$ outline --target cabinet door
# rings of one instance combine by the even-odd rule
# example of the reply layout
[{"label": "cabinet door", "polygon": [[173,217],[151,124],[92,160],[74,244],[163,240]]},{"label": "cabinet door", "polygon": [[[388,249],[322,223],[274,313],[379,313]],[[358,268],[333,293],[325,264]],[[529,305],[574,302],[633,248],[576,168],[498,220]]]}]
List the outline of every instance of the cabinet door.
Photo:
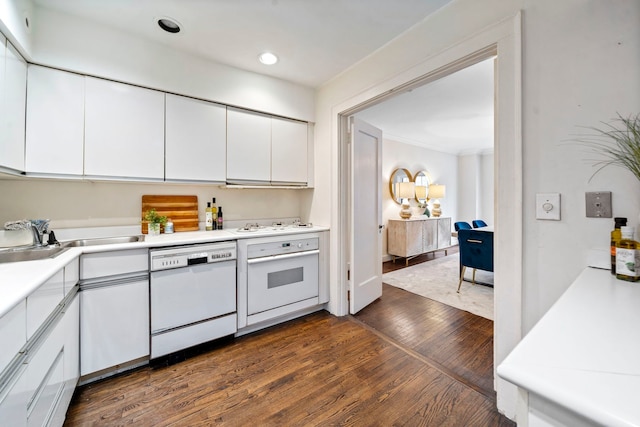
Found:
[{"label": "cabinet door", "polygon": [[451,246],[451,218],[438,218],[438,248],[445,248]]},{"label": "cabinet door", "polygon": [[0,342],[2,346],[2,351],[0,351],[0,372],[2,372],[26,343],[26,300],[21,301],[21,302],[0,318]]},{"label": "cabinet door", "polygon": [[389,220],[388,225],[388,253],[395,256],[408,257],[421,254],[423,246],[423,234],[422,221]]},{"label": "cabinet door", "polygon": [[81,353],[81,375],[85,375],[144,357],[149,355],[149,285],[148,280],[119,284],[81,291],[80,337]]},{"label": "cabinet door", "polygon": [[64,354],[63,377],[64,384],[62,396],[60,397],[59,408],[55,413],[53,425],[62,425],[65,417],[66,411],[71,401],[76,386],[80,376],[80,342],[79,313],[79,296],[77,293],[75,297],[65,309],[63,320],[64,342]]},{"label": "cabinet door", "polygon": [[85,175],[121,178],[164,179],[164,93],[125,84],[89,77],[85,77]]},{"label": "cabinet door", "polygon": [[227,108],[227,182],[248,183],[252,182],[261,183],[269,182],[271,178],[271,116],[231,108]]},{"label": "cabinet door", "polygon": [[423,220],[423,252],[427,252],[435,250],[438,248],[438,220]]},{"label": "cabinet door", "polygon": [[307,184],[307,167],[308,163],[307,140],[308,125],[305,123],[277,118],[273,118],[272,121],[271,181],[274,183],[292,184]]},{"label": "cabinet door", "polygon": [[0,112],[0,165],[19,171],[24,172],[25,124],[26,90],[27,67],[26,62],[12,45],[7,42],[5,50],[5,66],[4,85],[2,93],[2,108]]},{"label": "cabinet door", "polygon": [[27,365],[23,364],[19,370],[8,380],[0,390],[0,419],[3,426],[20,427],[27,427],[27,378],[26,371]]},{"label": "cabinet door", "polygon": [[48,425],[58,406],[64,385],[63,377],[64,365],[64,320],[59,317],[57,323],[51,325],[41,343],[29,351],[27,373],[28,419],[28,426],[41,426]]},{"label": "cabinet door", "polygon": [[226,107],[221,105],[175,95],[166,94],[166,143],[165,176],[167,180],[187,180],[224,182],[226,178]]},{"label": "cabinet door", "polygon": [[64,295],[64,269],[61,269],[31,294],[27,298],[27,338],[30,339],[33,335],[43,324],[49,315],[56,309],[63,299]]},{"label": "cabinet door", "polygon": [[29,65],[28,72],[26,150],[25,166],[27,173],[47,173],[71,175],[83,175],[84,113],[84,76],[34,65]]}]

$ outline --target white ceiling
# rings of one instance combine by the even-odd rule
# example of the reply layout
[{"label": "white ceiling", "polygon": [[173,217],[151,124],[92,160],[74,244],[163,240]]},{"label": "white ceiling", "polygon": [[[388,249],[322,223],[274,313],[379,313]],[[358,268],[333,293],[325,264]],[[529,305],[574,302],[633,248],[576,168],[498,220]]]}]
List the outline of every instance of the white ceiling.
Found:
[{"label": "white ceiling", "polygon": [[[327,82],[377,50],[452,0],[32,0],[36,7],[48,8],[100,23],[217,62],[316,88]],[[366,120],[382,129],[389,138],[452,153],[466,152],[470,149],[481,150],[493,143],[493,76],[489,78],[487,67],[478,65],[392,99],[359,114]],[[166,33],[157,26],[157,18],[171,17],[181,24],[182,30],[179,34]],[[256,57],[264,51],[271,51],[281,58],[275,66],[262,65]]]},{"label": "white ceiling", "polygon": [[[169,0],[33,0],[36,6],[56,10],[106,24],[112,27],[221,63],[294,82],[316,88],[361,60],[452,0]],[[181,24],[182,32],[171,34],[160,29],[155,21],[162,17],[171,17]],[[265,51],[271,51],[280,57],[280,63],[268,67],[258,62],[258,55]]]},{"label": "white ceiling", "polygon": [[493,149],[494,141],[494,88],[493,59],[488,59],[428,84],[399,95],[356,114],[359,118],[383,130],[384,138],[454,154],[469,154],[489,151]]}]

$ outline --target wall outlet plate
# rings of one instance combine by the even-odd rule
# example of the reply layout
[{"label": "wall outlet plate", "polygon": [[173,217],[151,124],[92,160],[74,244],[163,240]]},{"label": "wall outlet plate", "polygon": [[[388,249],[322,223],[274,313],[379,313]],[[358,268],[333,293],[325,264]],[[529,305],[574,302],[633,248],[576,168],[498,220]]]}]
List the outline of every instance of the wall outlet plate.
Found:
[{"label": "wall outlet plate", "polygon": [[536,219],[549,220],[560,220],[561,205],[560,204],[560,193],[538,193],[536,196]]},{"label": "wall outlet plate", "polygon": [[612,192],[585,192],[586,212],[586,217],[593,218],[612,218]]}]

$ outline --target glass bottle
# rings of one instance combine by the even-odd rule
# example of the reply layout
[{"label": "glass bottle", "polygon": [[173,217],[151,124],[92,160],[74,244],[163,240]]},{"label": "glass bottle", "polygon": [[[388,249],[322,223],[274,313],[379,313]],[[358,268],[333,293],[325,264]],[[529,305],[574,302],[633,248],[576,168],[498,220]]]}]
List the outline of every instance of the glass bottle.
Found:
[{"label": "glass bottle", "polygon": [[610,253],[611,259],[611,272],[614,276],[616,273],[616,248],[617,244],[622,238],[620,227],[627,225],[627,218],[617,217],[613,219],[615,222],[614,229],[611,233]]},{"label": "glass bottle", "polygon": [[634,227],[621,226],[621,231],[622,239],[616,244],[616,278],[621,280],[630,281],[637,281],[640,277],[640,251],[638,250],[640,246],[634,239]]}]

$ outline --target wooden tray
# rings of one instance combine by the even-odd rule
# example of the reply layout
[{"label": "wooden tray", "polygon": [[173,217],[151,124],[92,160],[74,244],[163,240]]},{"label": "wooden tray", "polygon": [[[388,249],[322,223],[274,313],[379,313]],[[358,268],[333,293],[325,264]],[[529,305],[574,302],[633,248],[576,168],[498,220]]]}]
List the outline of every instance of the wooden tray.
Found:
[{"label": "wooden tray", "polygon": [[[142,224],[142,234],[148,234],[148,223],[144,219],[145,213],[151,209],[155,209],[159,215],[166,216],[171,219],[174,224],[174,232],[191,231],[196,231],[199,229],[198,220],[198,198],[194,195],[190,196],[178,195],[142,195],[142,202],[141,214]],[[161,232],[165,232],[162,226]]]}]

